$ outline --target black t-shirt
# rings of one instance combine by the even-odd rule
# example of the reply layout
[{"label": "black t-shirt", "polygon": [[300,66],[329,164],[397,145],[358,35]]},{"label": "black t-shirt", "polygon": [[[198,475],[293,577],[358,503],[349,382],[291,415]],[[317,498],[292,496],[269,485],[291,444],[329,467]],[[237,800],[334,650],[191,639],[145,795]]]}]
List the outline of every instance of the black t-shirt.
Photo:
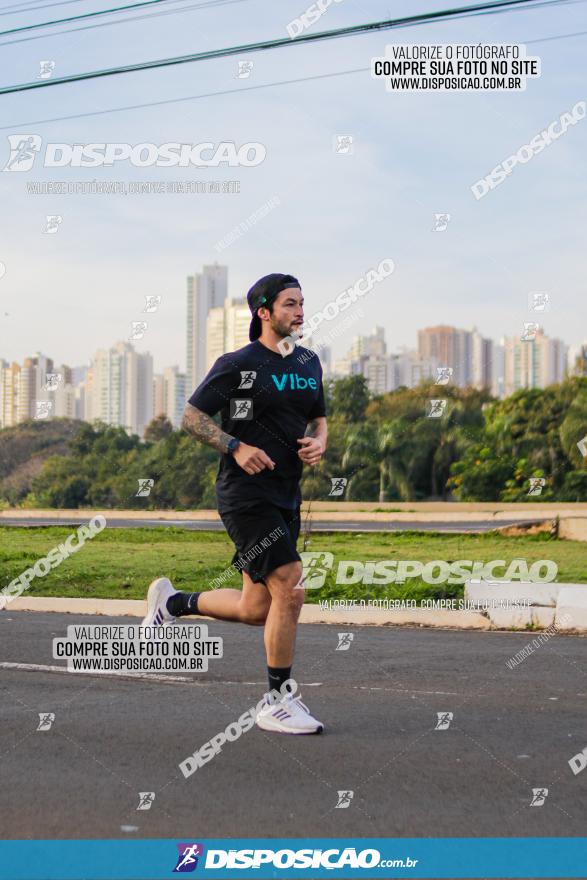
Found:
[{"label": "black t-shirt", "polygon": [[326,415],[321,365],[318,356],[310,350],[298,347],[286,357],[268,348],[257,340],[239,350],[220,356],[188,401],[191,405],[211,416],[221,413],[221,429],[247,444],[263,449],[275,463],[274,471],[267,468],[258,474],[248,475],[236,462],[231,453],[222,455],[216,483],[219,512],[242,509],[260,501],[266,501],[280,507],[295,509],[301,501],[299,485],[303,468],[297,452],[302,448],[296,440],[303,437],[309,421]]}]

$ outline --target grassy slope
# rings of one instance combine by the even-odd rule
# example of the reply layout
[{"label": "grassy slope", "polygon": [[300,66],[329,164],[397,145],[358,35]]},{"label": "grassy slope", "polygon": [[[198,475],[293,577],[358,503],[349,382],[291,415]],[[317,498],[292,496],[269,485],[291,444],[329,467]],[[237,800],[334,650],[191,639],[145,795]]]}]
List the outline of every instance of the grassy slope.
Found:
[{"label": "grassy slope", "polygon": [[[144,598],[146,586],[157,575],[169,576],[179,590],[207,590],[212,580],[223,572],[230,563],[235,548],[224,533],[192,532],[173,527],[153,529],[112,529],[101,533],[45,577],[33,579],[28,595],[115,598]],[[333,552],[335,560],[352,559],[363,561],[392,560],[483,560],[524,558],[529,564],[540,559],[554,560],[559,567],[558,582],[587,582],[584,546],[580,543],[551,539],[547,536],[505,538],[495,534],[465,535],[405,532],[398,534],[348,534],[312,535],[308,550]],[[0,589],[72,533],[70,527],[26,528],[0,527]],[[462,595],[462,586],[425,585],[420,579],[409,579],[405,585],[336,585],[331,572],[323,589],[307,591],[307,601],[329,598],[418,598]],[[240,577],[235,571],[224,586],[240,586]]]}]

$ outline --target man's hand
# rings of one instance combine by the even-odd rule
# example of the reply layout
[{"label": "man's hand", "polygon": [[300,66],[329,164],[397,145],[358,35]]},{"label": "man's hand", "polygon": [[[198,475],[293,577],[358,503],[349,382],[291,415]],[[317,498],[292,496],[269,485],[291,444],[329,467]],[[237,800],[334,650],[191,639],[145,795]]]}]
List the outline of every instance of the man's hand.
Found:
[{"label": "man's hand", "polygon": [[233,456],[239,466],[248,474],[252,475],[257,474],[266,468],[272,470],[275,468],[275,464],[269,456],[262,450],[256,447],[245,444],[241,441]]},{"label": "man's hand", "polygon": [[312,466],[318,464],[325,450],[325,446],[321,437],[313,437],[307,436],[297,440],[298,444],[302,444],[298,454],[303,463]]}]

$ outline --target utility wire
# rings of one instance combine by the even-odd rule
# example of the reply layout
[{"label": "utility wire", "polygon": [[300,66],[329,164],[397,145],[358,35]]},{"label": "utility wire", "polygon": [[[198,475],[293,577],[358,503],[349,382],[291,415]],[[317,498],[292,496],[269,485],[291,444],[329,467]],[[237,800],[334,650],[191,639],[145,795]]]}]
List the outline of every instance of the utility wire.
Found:
[{"label": "utility wire", "polygon": [[[202,8],[217,7],[236,3],[247,2],[247,0],[214,0],[214,3],[204,2],[197,3],[177,9],[170,9],[155,11],[149,11],[141,15],[127,16],[120,20],[98,22],[53,32],[49,34],[42,33],[31,36],[14,39],[0,43],[0,46],[9,46],[20,43],[55,37],[62,34],[72,33],[130,23],[136,21],[147,20],[152,18],[179,14]],[[186,2],[186,0],[169,0],[170,3],[181,2]]]},{"label": "utility wire", "polygon": [[37,0],[28,0],[28,3],[23,3],[12,6],[4,6],[0,7],[4,11],[0,12],[0,16],[11,15],[16,15],[40,9],[50,8],[57,6],[63,6],[81,2],[86,2],[86,0],[59,0],[59,2],[46,3],[46,4],[34,6],[29,5]]},{"label": "utility wire", "polygon": [[[492,11],[509,11],[518,7],[527,7],[532,2],[532,8],[560,4],[560,0],[541,0],[537,3],[533,0],[493,0],[495,1],[454,9],[444,10],[396,19],[390,19],[310,34],[303,34],[292,40],[290,37],[235,46],[175,57],[98,70],[54,79],[44,80],[0,88],[0,94],[10,94],[34,89],[52,87],[69,83],[151,69],[201,61],[313,42],[387,30]],[[160,0],[146,0],[146,2],[160,2]]]},{"label": "utility wire", "polygon": [[148,7],[170,2],[182,2],[182,0],[141,0],[141,2],[126,5],[103,10],[95,11],[51,21],[22,26],[3,31],[0,31],[0,37],[32,30],[49,27],[54,25],[67,23],[127,11],[132,9]]},{"label": "utility wire", "polygon": [[[258,90],[280,86],[360,73],[369,72],[370,68],[363,67],[291,79],[223,90],[214,92],[149,102],[69,115],[22,122],[0,127],[0,131],[12,131],[30,126],[99,116],[114,113],[193,101],[206,98],[228,95],[247,91]],[[587,30],[568,34],[556,35],[528,41],[521,41],[523,45],[528,45],[587,35]]]}]

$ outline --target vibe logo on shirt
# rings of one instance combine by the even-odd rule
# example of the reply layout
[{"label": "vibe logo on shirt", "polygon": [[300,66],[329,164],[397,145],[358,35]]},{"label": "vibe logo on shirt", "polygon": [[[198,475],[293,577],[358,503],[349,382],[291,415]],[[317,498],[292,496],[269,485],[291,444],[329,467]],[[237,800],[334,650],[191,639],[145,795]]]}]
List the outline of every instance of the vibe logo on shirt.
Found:
[{"label": "vibe logo on shirt", "polygon": [[279,391],[284,391],[288,384],[288,377],[289,379],[289,387],[293,390],[304,390],[308,388],[317,389],[317,381],[313,378],[306,378],[295,373],[286,373],[279,377],[272,373],[272,378],[276,386]]}]

